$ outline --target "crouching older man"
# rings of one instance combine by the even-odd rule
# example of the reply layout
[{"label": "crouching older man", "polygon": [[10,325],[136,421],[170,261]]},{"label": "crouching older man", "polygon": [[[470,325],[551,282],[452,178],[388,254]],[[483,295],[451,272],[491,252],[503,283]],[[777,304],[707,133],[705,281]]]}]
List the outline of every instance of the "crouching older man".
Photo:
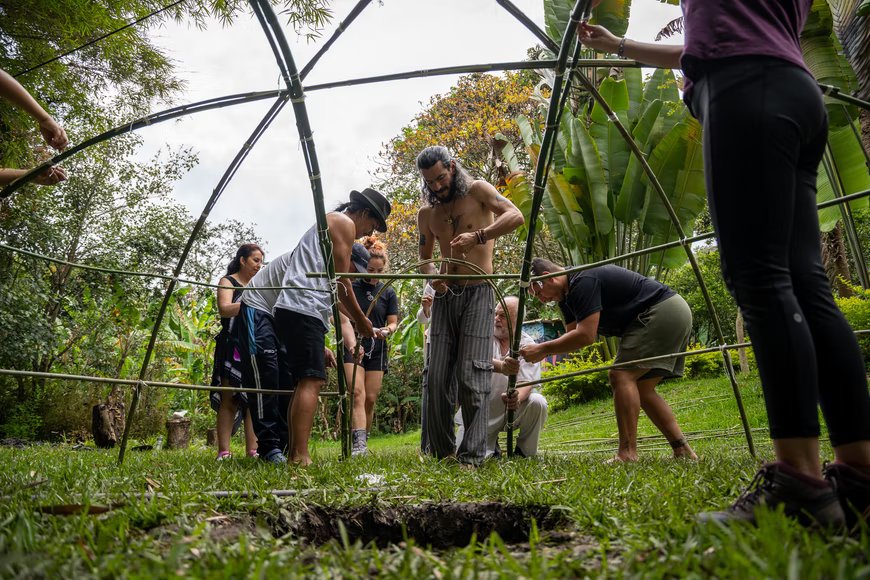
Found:
[{"label": "crouching older man", "polygon": [[[519,431],[516,441],[515,454],[529,458],[536,455],[541,431],[547,418],[548,408],[546,399],[532,386],[517,388],[509,397],[507,393],[509,375],[517,375],[518,383],[538,380],[541,376],[541,362],[531,363],[524,360],[520,361],[508,356],[512,337],[511,330],[517,327],[518,297],[511,296],[505,298],[507,314],[501,303],[497,304],[494,314],[493,345],[493,372],[491,382],[491,390],[488,401],[489,409],[486,443],[486,457],[499,456],[498,434],[507,429],[507,410],[514,410],[514,429]],[[462,424],[461,412],[457,412],[455,421],[459,427],[457,435],[457,445],[461,442],[464,431]],[[520,345],[534,344],[534,340],[528,335],[523,333]],[[506,320],[509,315],[511,323],[510,328]]]}]

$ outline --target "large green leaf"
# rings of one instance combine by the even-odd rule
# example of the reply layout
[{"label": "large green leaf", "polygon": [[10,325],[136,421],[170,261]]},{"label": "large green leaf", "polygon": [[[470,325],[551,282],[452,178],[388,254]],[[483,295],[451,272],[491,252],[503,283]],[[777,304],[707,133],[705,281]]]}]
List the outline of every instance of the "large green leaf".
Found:
[{"label": "large green leaf", "polygon": [[[680,123],[673,127],[650,154],[649,165],[657,177],[666,195],[673,204],[672,196],[677,184],[678,174],[684,166],[688,149],[688,143],[687,134],[689,130],[689,123]],[[643,220],[642,228],[644,233],[651,235],[655,235],[666,231],[671,226],[671,218],[659,195],[650,183],[647,194],[648,202]]]},{"label": "large green leaf", "polygon": [[644,86],[641,69],[637,68],[626,68],[622,70],[626,84],[629,98],[629,106],[628,115],[629,121],[633,126],[640,116],[643,103],[643,86]]},{"label": "large green leaf", "polygon": [[[644,172],[641,164],[636,157],[632,155],[629,160],[621,188],[615,204],[614,216],[627,225],[641,216],[646,197],[646,182],[643,178]],[[651,137],[654,132],[654,127],[662,127],[662,121],[660,115],[664,104],[659,100],[655,100],[648,106],[633,132],[633,136],[645,155],[648,155],[655,142]]]},{"label": "large green leaf", "polygon": [[[582,155],[582,168],[585,175],[585,183],[580,182],[581,201],[588,204],[590,214],[586,216],[593,224],[594,230],[597,234],[608,235],[613,229],[613,218],[608,201],[608,195],[607,184],[604,171],[596,144],[581,121],[575,118],[572,124],[571,138],[572,142],[572,151],[580,151]],[[579,166],[573,168],[578,170]]]},{"label": "large green leaf", "polygon": [[[590,19],[590,23],[602,25],[617,36],[623,36],[628,28],[631,0],[603,0],[599,6],[594,9]],[[545,31],[558,44],[560,44],[569,21],[571,12],[576,0],[544,0]]]},{"label": "large green leaf", "polygon": [[603,0],[599,6],[593,10],[592,16],[589,22],[605,27],[615,35],[620,37],[625,35],[628,28],[630,13],[631,0]]},{"label": "large green leaf", "polygon": [[569,231],[565,231],[561,219],[561,214],[553,206],[549,196],[544,196],[541,206],[544,221],[553,237],[566,247],[570,245],[571,241],[569,239],[571,235]]},{"label": "large green leaf", "polygon": [[[820,83],[836,86],[846,93],[855,93],[858,89],[858,83],[853,69],[843,54],[843,50],[833,30],[833,16],[826,0],[815,0],[807,18],[807,22],[801,35],[801,45],[805,62],[814,76]],[[857,113],[856,107],[843,108],[842,103],[827,99],[831,128],[848,125],[850,116],[855,119]]]},{"label": "large green leaf", "polygon": [[[617,192],[621,189],[630,155],[630,148],[614,123],[609,118],[602,107],[596,102],[591,113],[593,123],[589,128],[589,132],[595,140],[607,178],[608,192],[608,203],[611,208],[614,204]],[[624,80],[616,81],[608,76],[601,84],[599,89],[603,98],[609,105],[624,126],[628,126],[629,94]]]},{"label": "large green leaf", "polygon": [[575,2],[571,0],[544,0],[544,6],[545,28],[547,35],[551,37],[557,44],[560,44],[567,25],[570,18],[570,14]]},{"label": "large green leaf", "polygon": [[[870,189],[870,175],[863,150],[855,135],[852,127],[848,126],[829,131],[828,139],[839,181],[845,195]],[[817,199],[818,203],[834,199],[834,191],[830,182],[830,178],[824,170],[824,166],[820,166],[817,184]],[[840,208],[833,206],[819,211],[820,229],[825,232],[832,230],[842,216]],[[862,211],[870,207],[870,201],[865,197],[850,204],[853,210]]]},{"label": "large green leaf", "polygon": [[548,190],[554,201],[554,204],[565,212],[582,212],[579,200],[581,197],[580,190],[580,186],[569,182],[563,174],[552,174],[548,183]]},{"label": "large green leaf", "polygon": [[[689,233],[695,218],[705,206],[706,196],[701,138],[701,128],[698,122],[690,118],[685,124],[687,128],[685,132],[686,146],[683,168],[677,171],[677,177],[672,191],[665,190],[675,211],[684,234]],[[658,263],[667,268],[679,266],[686,259],[683,248],[676,248],[651,256],[651,263]],[[670,218],[657,232],[652,232],[652,246],[669,242],[678,238],[678,229]]]},{"label": "large green leaf", "polygon": [[522,138],[527,148],[532,145],[536,145],[540,146],[540,140],[537,133],[532,126],[531,121],[524,115],[518,115],[515,119],[519,129]]}]

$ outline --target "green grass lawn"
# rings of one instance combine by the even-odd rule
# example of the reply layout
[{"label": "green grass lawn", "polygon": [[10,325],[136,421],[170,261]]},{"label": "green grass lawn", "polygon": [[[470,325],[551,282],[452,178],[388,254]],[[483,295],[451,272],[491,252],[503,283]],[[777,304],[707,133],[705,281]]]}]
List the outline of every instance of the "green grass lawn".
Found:
[{"label": "green grass lawn", "polygon": [[[758,527],[699,525],[692,518],[696,512],[725,507],[750,480],[758,464],[749,453],[727,379],[666,383],[660,388],[702,460],[695,462],[670,460],[670,449],[643,416],[640,426],[642,460],[632,465],[604,465],[615,448],[616,428],[610,401],[596,402],[551,415],[538,459],[495,460],[474,471],[418,456],[419,433],[372,438],[370,456],[343,462],[336,442],[314,443],[315,465],[310,469],[279,468],[243,457],[241,446],[232,460],[216,463],[213,450],[197,444],[187,451],[129,451],[124,466],[117,466],[117,452],[44,445],[0,451],[0,577],[158,576],[260,577],[313,576],[560,577],[569,576],[870,578],[870,536],[866,527],[858,537],[806,530],[776,513],[763,518]],[[528,541],[508,544],[494,534],[455,548],[433,548],[412,539],[379,545],[345,536],[316,545],[286,531],[304,529],[316,506],[321,514],[343,513],[349,530],[378,527],[361,519],[360,512],[381,514],[387,520],[402,510],[421,509],[429,513],[446,502],[487,503],[549,507],[556,527],[546,530],[533,527]],[[742,379],[742,391],[760,459],[772,458],[757,378]],[[110,508],[102,514],[50,515],[40,509],[68,504]],[[247,496],[216,497],[215,491],[249,492]],[[274,497],[269,490],[288,490],[289,497]]]}]

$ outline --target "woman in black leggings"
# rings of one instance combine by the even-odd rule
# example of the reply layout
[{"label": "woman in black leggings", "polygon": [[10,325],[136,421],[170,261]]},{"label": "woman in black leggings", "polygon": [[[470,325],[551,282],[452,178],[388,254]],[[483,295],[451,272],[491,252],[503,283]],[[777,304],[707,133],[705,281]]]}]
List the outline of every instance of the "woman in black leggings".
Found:
[{"label": "woman in black leggings", "polygon": [[[729,2],[684,1],[685,47],[648,44],[617,38],[602,27],[580,24],[577,35],[586,46],[665,68],[682,68],[686,76],[685,100],[704,127],[704,156],[708,203],[718,241],[724,279],[743,312],[756,354],[777,462],[763,466],[751,487],[726,511],[702,514],[701,520],[754,520],[756,507],[783,505],[785,513],[806,522],[841,526],[845,518],[851,523],[870,506],[870,399],[863,362],[854,334],[835,304],[821,258],[816,201],[817,170],[827,139],[827,116],[819,88],[802,61],[799,39],[811,0],[733,0]],[[819,457],[817,407],[820,402],[837,460],[822,473]]]}]

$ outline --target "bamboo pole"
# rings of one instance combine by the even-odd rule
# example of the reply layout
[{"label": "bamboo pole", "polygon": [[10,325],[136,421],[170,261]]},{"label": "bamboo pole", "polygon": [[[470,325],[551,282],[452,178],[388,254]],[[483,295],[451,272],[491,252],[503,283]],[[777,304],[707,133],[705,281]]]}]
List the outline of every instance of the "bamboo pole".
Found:
[{"label": "bamboo pole", "polygon": [[[661,355],[606,365],[596,367],[544,378],[534,381],[523,382],[517,385],[521,387],[537,385],[545,383],[607,370],[629,366],[634,366],[645,363],[677,357],[689,357],[712,352],[737,349],[751,347],[751,342],[743,342],[745,343],[727,344],[702,349],[686,351]],[[870,334],[870,329],[860,329],[853,332],[858,336]]]},{"label": "bamboo pole", "polygon": [[[166,274],[121,270],[69,261],[48,256],[6,244],[0,242],[0,248],[31,257],[75,268],[104,273],[171,280],[176,280],[178,283],[210,288],[221,288],[217,284],[186,279]],[[398,279],[434,279],[438,278],[451,279],[492,279],[519,280],[520,274],[491,274],[487,275],[437,274],[433,275],[419,274],[372,274],[348,273],[344,275],[349,278]],[[567,268],[561,272],[565,274],[584,270],[600,265],[617,262],[622,260],[679,246],[682,242],[677,240],[593,263]],[[821,209],[853,201],[870,196],[870,189],[819,203],[817,207]],[[319,288],[296,286],[257,287],[257,290],[279,290],[292,289],[328,292]],[[716,235],[712,232],[707,232],[685,239],[689,244],[712,238]],[[547,275],[533,276],[532,281],[541,280],[560,275],[559,273],[552,273]],[[306,274],[308,278],[327,277],[326,272],[311,272]],[[254,290],[253,288],[243,287],[236,289],[241,291]]]},{"label": "bamboo pole", "polygon": [[[844,224],[847,239],[852,252],[859,280],[865,290],[870,288],[870,280],[855,225],[854,217],[849,203],[841,203],[839,208]],[[828,141],[822,158],[822,163],[825,170],[835,198],[843,198],[843,186],[837,166],[831,150],[830,141]],[[859,144],[863,150],[863,145]]]},{"label": "bamboo pole", "polygon": [[[185,390],[226,392],[233,393],[251,393],[285,395],[295,390],[279,390],[200,385],[154,381],[143,381],[131,379],[118,379],[107,377],[98,377],[94,376],[14,370],[10,369],[0,369],[0,375],[15,376],[27,376],[55,380],[76,381],[135,386],[139,385],[144,386],[164,388],[176,388]],[[322,396],[336,396],[338,392],[322,392]]]},{"label": "bamboo pole", "polygon": [[[566,79],[563,90],[563,82],[568,56],[572,43],[576,43],[572,32],[583,13],[587,11],[592,0],[577,0],[572,11],[571,17],[558,55],[544,134],[536,165],[531,211],[526,226],[528,232],[520,276],[517,315],[518,322],[522,321],[525,313],[525,305],[529,290],[531,274],[531,264],[534,238],[537,230],[537,224],[549,168],[549,161],[555,147],[555,136],[559,127],[559,119],[563,110],[563,94],[567,94],[570,87],[570,79]],[[513,457],[513,430],[514,410],[509,410],[507,414],[507,457]],[[514,329],[510,351],[510,356],[516,358],[522,336],[522,325],[518,323]],[[510,375],[508,379],[507,392],[509,396],[516,390],[517,375]],[[576,58],[579,47],[575,51]]]},{"label": "bamboo pole", "polygon": [[119,465],[123,463],[128,439],[141,391],[145,381],[148,369],[165,313],[183,267],[197,237],[204,226],[211,210],[240,166],[259,139],[282,109],[286,103],[286,97],[276,101],[256,127],[251,135],[239,151],[217,184],[199,217],[178,260],[173,274],[173,278],[168,281],[161,305],[156,316],[143,360],[140,367],[139,380],[134,388],[119,452],[118,461]]},{"label": "bamboo pole", "polygon": [[[710,314],[719,344],[726,344],[717,312],[714,307],[699,267],[675,211],[658,179],[635,140],[591,81],[576,68],[573,74],[601,107],[623,138],[640,164],[669,216],[697,280],[706,305]],[[750,454],[755,458],[755,451],[751,433],[731,360],[727,351],[723,349],[722,354],[726,371],[737,403],[741,420],[743,424]],[[528,19],[521,19],[524,25],[540,38],[546,39],[545,46],[554,51],[556,43]],[[573,13],[565,36],[574,36],[577,20]],[[510,0],[498,0],[501,5],[510,5]],[[567,42],[563,36],[562,48]]]},{"label": "bamboo pole", "polygon": [[[418,70],[327,82],[304,87],[306,91],[312,91],[355,86],[359,85],[438,76],[521,70],[537,70],[553,68],[557,63],[554,59],[514,61],[465,65],[458,65]],[[579,59],[571,63],[576,66],[593,63],[602,66],[621,66],[625,62],[618,59]]]},{"label": "bamboo pole", "polygon": [[340,21],[337,28],[332,35],[302,69],[299,76],[303,79],[306,78],[320,58],[329,50],[332,45],[368,5],[370,4],[371,0],[359,0],[350,13],[346,16],[344,20]]},{"label": "bamboo pole", "polygon": [[[0,191],[0,199],[8,197],[25,185],[33,181],[39,173],[78,152],[107,139],[148,126],[183,116],[209,110],[272,98],[285,98],[286,90],[272,90],[222,96],[164,110],[113,128],[61,153],[38,165]],[[406,72],[323,83],[304,88],[308,92],[318,90],[415,78],[483,72],[553,68],[556,60],[540,60],[452,66],[433,69],[424,69]],[[571,66],[607,66],[619,68],[637,68],[647,66],[636,61],[623,59],[577,59]],[[827,96],[870,110],[870,104],[845,93],[841,93],[838,88],[819,84],[821,90],[833,89]],[[496,0],[504,6],[514,6],[506,0]],[[532,22],[528,20],[534,30],[543,34]],[[544,34],[542,39],[550,39]]]},{"label": "bamboo pole", "polygon": [[60,153],[31,169],[25,174],[8,185],[0,191],[0,199],[6,198],[37,177],[37,175],[46,169],[61,162],[67,158],[98,143],[123,134],[180,117],[205,111],[272,98],[282,98],[281,91],[263,91],[230,95],[213,98],[191,104],[182,105],[149,115],[106,131]]},{"label": "bamboo pole", "polygon": [[[517,280],[521,276],[518,274],[426,274],[418,273],[414,274],[400,273],[393,274],[389,273],[383,273],[379,274],[371,273],[343,273],[342,277],[357,279],[426,280],[440,279],[451,280]],[[305,274],[309,278],[324,278],[328,276],[326,272],[309,272]],[[421,264],[421,262],[400,269],[400,272],[406,272]],[[447,261],[447,258],[439,258],[435,261]]]},{"label": "bamboo pole", "polygon": [[346,460],[350,455],[350,427],[351,411],[347,397],[346,381],[343,370],[344,356],[336,286],[334,282],[336,274],[334,267],[332,242],[329,236],[320,170],[307,111],[304,101],[305,95],[300,75],[296,68],[292,53],[274,12],[268,0],[250,0],[267,35],[274,39],[276,59],[290,93],[290,98],[296,118],[296,124],[311,186],[314,201],[318,235],[321,251],[329,281],[336,340],[337,381],[342,415],[342,455]]}]

